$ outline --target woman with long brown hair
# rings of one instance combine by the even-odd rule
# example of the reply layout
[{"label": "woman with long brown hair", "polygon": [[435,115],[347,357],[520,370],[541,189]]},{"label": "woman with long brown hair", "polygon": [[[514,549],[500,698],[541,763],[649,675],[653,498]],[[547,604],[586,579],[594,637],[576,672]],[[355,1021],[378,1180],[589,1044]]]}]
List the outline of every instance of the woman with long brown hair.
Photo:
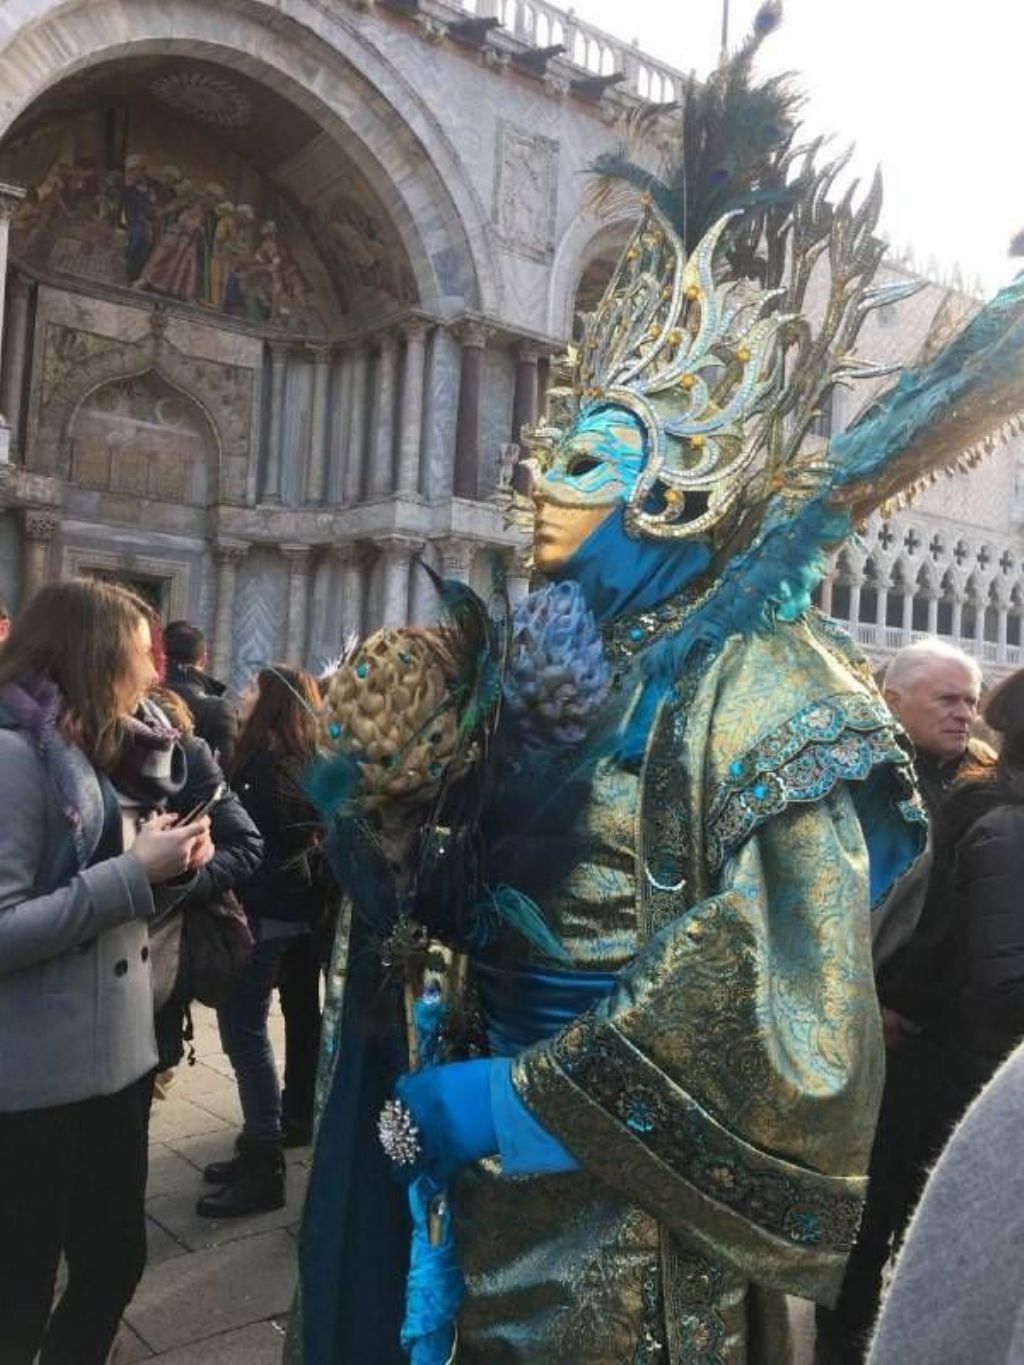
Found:
[{"label": "woman with long brown hair", "polygon": [[[183,895],[213,851],[205,818],[177,826],[160,809],[184,781],[184,761],[174,733],[143,700],[156,675],[150,610],[138,597],[113,585],[78,579],[46,586],[20,611],[0,656],[0,1354],[6,1365],[56,1365],[102,1365],[146,1263],[144,1088],[156,1063],[147,922]],[[68,1268],[67,1288],[52,1312],[55,1278],[62,1254]]]},{"label": "woman with long brown hair", "polygon": [[[244,1123],[235,1158],[207,1166],[203,1178],[222,1187],[199,1200],[198,1211],[202,1216],[227,1217],[282,1207],[285,1201],[285,1168],[282,1148],[289,1135],[282,1121],[282,1100],[267,1024],[271,996],[283,964],[292,957],[308,955],[314,927],[324,911],[328,893],[317,866],[317,816],[302,792],[302,776],[315,751],[315,711],[321,701],[314,679],[305,672],[282,664],[263,668],[242,695],[239,712],[242,727],[230,775],[239,796],[265,840],[265,861],[240,892],[255,942],[252,959],[230,1002],[218,1014],[222,1043],[236,1073]],[[286,1100],[294,1107],[299,1075],[312,1076],[318,1039],[316,1030],[304,1029],[310,1036],[299,1050],[290,1036],[286,1069]],[[317,1022],[320,1016],[314,972],[311,1004]],[[310,1055],[300,1061],[298,1050]]]}]

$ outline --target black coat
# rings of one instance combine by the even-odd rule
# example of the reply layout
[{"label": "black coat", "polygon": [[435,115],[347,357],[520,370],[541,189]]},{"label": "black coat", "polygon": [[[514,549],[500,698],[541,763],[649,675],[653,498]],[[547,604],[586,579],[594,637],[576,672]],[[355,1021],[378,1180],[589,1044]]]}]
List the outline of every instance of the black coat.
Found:
[{"label": "black coat", "polygon": [[[227,890],[239,891],[261,864],[264,854],[264,839],[236,792],[228,789],[227,794],[210,809],[211,837],[215,847],[215,854],[209,863],[198,871],[194,888],[178,908],[205,903]],[[224,778],[221,767],[215,760],[206,741],[196,736],[182,738],[187,764],[187,784],[168,806],[174,813],[186,813],[210,797]]]},{"label": "black coat", "polygon": [[270,749],[253,754],[234,776],[234,784],[240,798],[265,840],[265,858],[259,870],[240,892],[248,917],[315,923],[322,916],[329,898],[321,855],[320,828],[316,812],[302,792],[301,781],[305,760],[283,756]]},{"label": "black coat", "polygon": [[990,1077],[1001,1060],[1024,1038],[1024,781],[1007,781],[1001,777],[964,795],[962,804],[972,819],[957,841],[953,876],[963,974],[948,1036],[955,1070],[976,1090]]},{"label": "black coat", "polygon": [[238,736],[238,722],[235,708],[224,696],[226,686],[192,666],[172,662],[168,664],[165,685],[179,695],[186,703],[193,717],[197,735],[205,740],[221,769],[226,771],[230,768]]},{"label": "black coat", "polygon": [[953,872],[958,834],[963,828],[960,815],[948,812],[959,784],[992,769],[994,759],[988,747],[973,740],[959,760],[941,765],[928,755],[919,753],[916,759],[918,782],[929,816],[933,861],[922,914],[910,940],[880,969],[877,983],[880,1003],[919,1025],[938,1040],[944,1037],[962,977],[961,947],[957,932],[958,910],[953,888]]}]

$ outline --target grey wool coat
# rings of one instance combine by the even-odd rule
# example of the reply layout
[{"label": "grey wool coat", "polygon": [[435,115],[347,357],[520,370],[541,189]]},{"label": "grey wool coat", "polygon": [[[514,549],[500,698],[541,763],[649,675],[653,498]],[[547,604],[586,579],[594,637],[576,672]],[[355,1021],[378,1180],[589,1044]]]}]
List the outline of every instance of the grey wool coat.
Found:
[{"label": "grey wool coat", "polygon": [[118,1092],[156,1065],[147,922],[158,907],[140,862],[129,851],[86,867],[103,827],[103,795],[97,775],[80,750],[61,744],[64,777],[75,793],[74,811],[63,805],[50,769],[31,737],[21,729],[0,728],[0,1113],[48,1107]]}]

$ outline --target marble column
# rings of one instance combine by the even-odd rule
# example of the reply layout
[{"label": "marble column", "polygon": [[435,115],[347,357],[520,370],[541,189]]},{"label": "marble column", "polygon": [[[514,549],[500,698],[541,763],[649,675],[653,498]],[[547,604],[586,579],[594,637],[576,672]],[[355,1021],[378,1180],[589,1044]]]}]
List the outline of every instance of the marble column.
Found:
[{"label": "marble column", "polygon": [[29,508],[23,512],[23,577],[22,602],[27,601],[48,581],[52,539],[55,531],[60,527],[60,514],[54,509]]},{"label": "marble column", "polygon": [[311,546],[302,544],[281,544],[280,550],[288,565],[287,618],[285,648],[286,661],[301,667],[305,667],[305,656],[310,556]]},{"label": "marble column", "polygon": [[951,632],[953,641],[960,641],[962,637],[962,628],[963,600],[959,597],[955,597],[952,604],[952,628]]},{"label": "marble column", "polygon": [[212,548],[216,569],[215,605],[213,634],[212,667],[214,676],[226,679],[230,676],[232,667],[235,601],[237,581],[237,569],[249,548],[249,543],[239,540],[223,539],[216,542]]},{"label": "marble column", "polygon": [[833,573],[829,572],[822,578],[820,597],[820,609],[823,614],[827,616],[832,616]]},{"label": "marble column", "polygon": [[409,616],[410,574],[412,556],[422,548],[418,542],[399,537],[386,537],[378,541],[383,556],[382,601],[382,626],[401,626],[406,624]]},{"label": "marble column", "polygon": [[484,355],[489,329],[477,322],[465,322],[458,326],[455,333],[461,345],[460,379],[455,446],[454,495],[459,498],[472,499],[477,498],[481,456],[480,443],[480,426]]},{"label": "marble column", "polygon": [[538,413],[538,368],[539,354],[537,349],[525,341],[518,347],[513,407],[512,430],[511,441],[521,445],[521,431],[523,427],[536,424]]},{"label": "marble column", "polygon": [[998,604],[997,633],[997,658],[1000,663],[1006,663],[1007,651],[1008,619],[1009,611],[1008,603],[1001,600]]},{"label": "marble column", "polygon": [[365,567],[365,552],[362,546],[354,542],[333,545],[331,553],[337,567],[337,578],[335,628],[337,633],[336,652],[340,653],[349,637],[362,635],[364,623]]},{"label": "marble column", "polygon": [[913,619],[914,591],[912,586],[905,586],[903,591],[902,610],[902,647],[911,644],[913,629]]},{"label": "marble column", "polygon": [[880,579],[876,584],[875,622],[877,632],[876,637],[879,644],[883,642],[883,633],[887,620],[888,592],[887,579],[884,583]]},{"label": "marble column", "polygon": [[927,631],[929,635],[937,636],[938,632],[938,618],[939,594],[935,591],[931,591],[928,595]]},{"label": "marble column", "polygon": [[[0,365],[2,367],[4,339],[4,308],[10,223],[25,195],[24,188],[0,181]],[[4,409],[0,408],[0,463],[8,463],[10,450],[10,428]]]},{"label": "marble column", "polygon": [[980,593],[975,595],[974,610],[974,625],[973,636],[975,644],[975,657],[980,660],[983,656],[983,648],[985,637],[984,633],[986,610],[987,603]]},{"label": "marble column", "polygon": [[468,584],[471,576],[475,548],[472,542],[451,538],[438,542],[437,546],[440,560],[440,573],[443,578],[450,578]]},{"label": "marble column", "polygon": [[275,343],[271,345],[271,400],[269,416],[268,454],[261,502],[274,504],[281,502],[282,463],[283,457],[285,392],[289,350],[285,344]]},{"label": "marble column", "polygon": [[321,504],[325,501],[327,465],[329,446],[329,426],[328,422],[332,352],[330,345],[317,345],[306,347],[314,365],[310,444],[305,491],[306,503]]},{"label": "marble column", "polygon": [[[849,623],[852,629],[860,620],[860,608],[862,585],[862,580],[856,579],[851,579],[850,588]],[[856,637],[855,632],[851,631]]]},{"label": "marble column", "polygon": [[420,485],[420,461],[423,427],[424,370],[426,348],[427,326],[423,319],[408,319],[402,326],[406,342],[400,422],[397,488],[400,493],[418,493]]},{"label": "marble column", "polygon": [[344,492],[348,453],[348,437],[350,422],[353,354],[348,348],[335,350],[335,362],[332,368],[331,401],[329,405],[328,444],[330,455],[327,483],[326,502],[333,506],[343,505],[344,501]]},{"label": "marble column", "polygon": [[351,364],[351,379],[349,391],[350,408],[347,435],[343,498],[345,506],[358,503],[368,482],[364,476],[366,453],[366,415],[370,357],[365,347],[353,353]]},{"label": "marble column", "polygon": [[17,453],[26,363],[31,289],[28,279],[18,272],[12,276],[9,329],[4,338],[4,382],[0,398],[0,412],[9,424],[11,455]]},{"label": "marble column", "polygon": [[531,571],[525,561],[529,552],[527,547],[507,551],[505,558],[505,567],[509,604],[513,608],[529,594],[530,589]]},{"label": "marble column", "polygon": [[394,418],[398,347],[397,337],[390,331],[381,336],[373,399],[371,422],[371,461],[369,473],[369,491],[371,496],[384,496],[393,492]]}]

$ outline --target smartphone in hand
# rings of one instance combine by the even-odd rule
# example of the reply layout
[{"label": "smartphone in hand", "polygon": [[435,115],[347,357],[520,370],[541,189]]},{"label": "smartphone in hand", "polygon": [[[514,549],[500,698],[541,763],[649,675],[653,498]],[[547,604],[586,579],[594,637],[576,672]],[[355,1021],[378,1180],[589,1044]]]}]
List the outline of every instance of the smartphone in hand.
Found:
[{"label": "smartphone in hand", "polygon": [[208,799],[199,803],[188,811],[177,816],[172,827],[178,827],[189,824],[198,819],[205,814],[224,797],[227,791],[227,786],[226,782],[220,782]]}]

